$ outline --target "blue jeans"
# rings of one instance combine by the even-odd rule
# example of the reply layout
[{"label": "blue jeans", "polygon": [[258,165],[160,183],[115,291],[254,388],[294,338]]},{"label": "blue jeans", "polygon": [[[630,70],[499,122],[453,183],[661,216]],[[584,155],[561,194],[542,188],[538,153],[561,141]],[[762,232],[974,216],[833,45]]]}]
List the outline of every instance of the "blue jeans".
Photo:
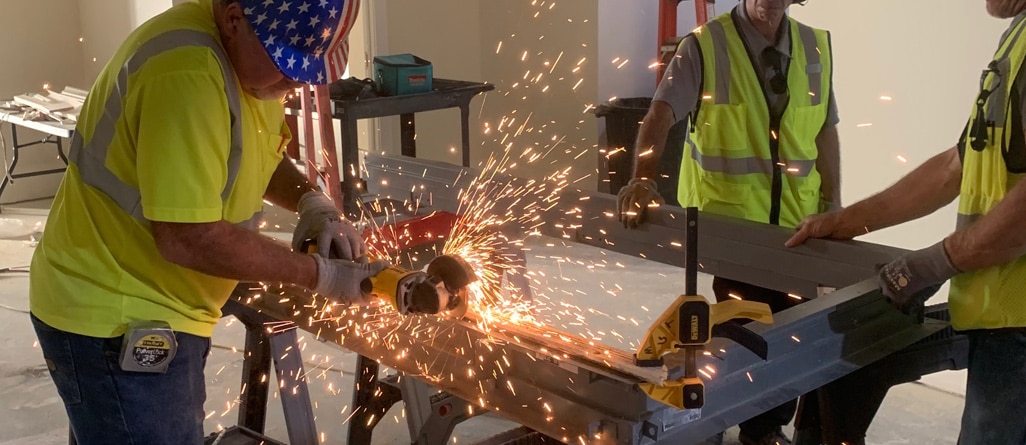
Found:
[{"label": "blue jeans", "polygon": [[970,343],[966,397],[958,445],[1026,445],[1026,329],[967,331]]},{"label": "blue jeans", "polygon": [[205,394],[204,365],[210,350],[210,339],[176,332],[178,351],[165,374],[128,372],[121,369],[118,361],[122,338],[94,338],[70,333],[50,327],[33,315],[32,321],[51,376],[64,403],[75,438],[80,445],[105,444],[166,444],[171,445],[202,444]]}]

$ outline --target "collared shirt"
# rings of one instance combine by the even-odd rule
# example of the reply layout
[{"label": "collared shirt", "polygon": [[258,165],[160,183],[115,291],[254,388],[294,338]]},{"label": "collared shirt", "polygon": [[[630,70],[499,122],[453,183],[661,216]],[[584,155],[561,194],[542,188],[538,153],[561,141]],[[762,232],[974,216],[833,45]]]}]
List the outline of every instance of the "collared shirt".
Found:
[{"label": "collared shirt", "polygon": [[[676,55],[667,67],[667,71],[654,96],[654,100],[660,100],[670,105],[677,121],[685,119],[688,114],[696,110],[701,91],[703,68],[697,38],[689,35],[679,47]],[[786,105],[786,101],[780,101],[778,96],[772,92],[768,80],[772,75],[772,68],[762,63],[762,52],[768,48],[773,48],[779,53],[785,76],[791,57],[791,41],[790,30],[786,20],[781,22],[777,42],[775,46],[756,30],[750,19],[742,2],[733,11],[739,15],[742,37],[747,43],[750,59],[761,65],[755,70],[763,81],[763,89],[771,106],[775,104],[782,109]],[[831,83],[831,90],[825,127],[836,125],[839,121],[835,95]]]}]

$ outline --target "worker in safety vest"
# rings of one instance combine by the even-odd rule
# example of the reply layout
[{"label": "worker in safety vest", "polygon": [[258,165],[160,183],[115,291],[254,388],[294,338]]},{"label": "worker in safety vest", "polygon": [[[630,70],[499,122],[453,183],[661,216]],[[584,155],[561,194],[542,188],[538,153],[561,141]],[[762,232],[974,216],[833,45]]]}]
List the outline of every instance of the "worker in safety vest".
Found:
[{"label": "worker in safety vest", "polygon": [[[640,127],[636,145],[633,178],[618,194],[618,212],[625,227],[636,227],[643,222],[648,208],[663,203],[655,184],[664,152],[678,147],[665,148],[668,132],[675,123],[687,119],[690,126],[684,146],[676,197],[681,205],[712,213],[794,228],[804,217],[840,204],[839,144],[836,125],[839,121],[832,86],[832,60],[829,34],[793,20],[785,13],[793,0],[745,0],[729,13],[714,18],[681,41]],[[794,415],[796,404],[794,400],[739,425],[742,444],[790,444],[781,429]],[[767,303],[775,313],[802,302],[781,292],[719,277],[712,283],[718,302],[734,297]]]},{"label": "worker in safety vest", "polygon": [[809,237],[847,239],[925,216],[959,198],[957,230],[932,246],[905,255],[882,267],[877,278],[884,296],[900,307],[920,306],[950,278],[949,307],[952,327],[967,334],[970,342],[966,396],[959,445],[989,445],[1022,444],[1026,435],[1026,385],[1022,384],[1026,360],[1026,231],[1021,225],[1026,218],[1026,182],[1020,181],[1026,171],[1026,121],[1023,117],[1026,104],[1023,63],[1026,58],[1026,0],[986,0],[987,11],[996,18],[1014,18],[982,76],[979,94],[970,110],[969,121],[957,145],[929,159],[891,187],[840,211],[807,217],[786,245],[797,246]]},{"label": "worker in safety vest", "polygon": [[[359,262],[366,249],[356,228],[342,217],[333,202],[306,180],[283,152],[291,135],[284,121],[283,96],[303,84],[324,84],[341,78],[346,68],[348,37],[359,8],[359,0],[202,0],[177,5],[140,26],[127,38],[101,72],[84,103],[71,148],[69,168],[56,197],[31,265],[30,298],[32,320],[47,364],[70,419],[71,428],[78,444],[197,444],[203,441],[204,365],[221,309],[240,280],[295,284],[346,304],[365,300],[358,283],[382,269],[386,264]],[[315,238],[322,251],[334,250],[342,260],[302,254],[255,232],[264,200],[300,214],[293,244]]]}]

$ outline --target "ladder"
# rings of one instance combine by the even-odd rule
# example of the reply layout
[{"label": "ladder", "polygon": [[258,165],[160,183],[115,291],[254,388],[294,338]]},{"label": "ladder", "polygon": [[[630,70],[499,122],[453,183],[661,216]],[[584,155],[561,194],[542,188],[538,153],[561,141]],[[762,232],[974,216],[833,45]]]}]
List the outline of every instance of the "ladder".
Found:
[{"label": "ladder", "polygon": [[[678,27],[677,12],[679,4],[685,0],[660,0],[658,15],[658,59],[660,63],[657,72],[657,83],[662,80],[668,63],[676,52],[676,48],[682,38],[678,36]],[[696,8],[696,27],[701,26],[715,15],[715,0],[693,0]]]}]

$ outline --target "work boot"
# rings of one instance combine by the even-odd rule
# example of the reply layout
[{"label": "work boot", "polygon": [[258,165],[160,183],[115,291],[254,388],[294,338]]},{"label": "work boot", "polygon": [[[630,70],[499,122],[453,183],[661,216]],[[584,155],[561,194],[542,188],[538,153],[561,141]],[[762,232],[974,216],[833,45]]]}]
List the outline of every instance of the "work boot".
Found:
[{"label": "work boot", "polygon": [[739,433],[739,440],[742,445],[791,445],[792,443],[783,432],[782,429],[779,428],[768,434],[758,438],[750,437],[743,433]]}]

